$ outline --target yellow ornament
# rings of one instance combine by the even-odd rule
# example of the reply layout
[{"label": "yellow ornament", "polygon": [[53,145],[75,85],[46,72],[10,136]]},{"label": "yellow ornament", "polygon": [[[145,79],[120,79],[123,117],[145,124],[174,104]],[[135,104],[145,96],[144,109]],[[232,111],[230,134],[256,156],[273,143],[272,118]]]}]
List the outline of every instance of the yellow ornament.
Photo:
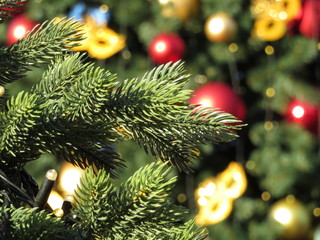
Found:
[{"label": "yellow ornament", "polygon": [[204,29],[205,34],[209,41],[216,42],[224,42],[231,41],[236,35],[237,31],[237,27],[236,23],[233,18],[228,15],[228,14],[221,12],[216,14],[215,14],[210,17],[207,19],[205,24]]},{"label": "yellow ornament", "polygon": [[269,213],[270,217],[281,225],[283,229],[282,237],[286,239],[305,239],[310,230],[311,222],[311,214],[302,203],[297,200],[292,196],[287,197],[278,201],[272,205]]},{"label": "yellow ornament", "polygon": [[209,178],[202,182],[196,190],[195,194],[197,203],[199,208],[199,212],[195,218],[198,225],[208,225],[215,224],[222,221],[227,218],[230,214],[232,210],[233,206],[233,201],[237,198],[241,196],[245,191],[247,186],[247,180],[244,169],[240,164],[235,162],[231,162],[226,169],[216,177]]},{"label": "yellow ornament", "polygon": [[89,44],[87,48],[87,50],[90,56],[97,59],[105,59],[115,54],[121,50],[125,47],[125,37],[106,27],[101,27],[94,29],[96,30],[90,34],[92,34],[90,37]]},{"label": "yellow ornament", "polygon": [[253,34],[253,36],[258,38],[264,41],[276,41],[280,39],[285,35],[287,28],[286,29],[287,24],[283,21],[274,19],[274,18],[268,16],[266,17],[260,18],[255,21],[252,34]]},{"label": "yellow ornament", "polygon": [[158,0],[159,2],[162,6],[162,10],[161,12],[164,17],[168,17],[171,18],[175,17],[185,21],[189,20],[191,17],[197,14],[199,6],[198,0]]},{"label": "yellow ornament", "polygon": [[220,222],[227,218],[230,214],[232,210],[232,199],[228,198],[221,189],[218,188],[218,184],[214,178],[210,178],[201,183],[196,192],[197,203],[199,207],[199,212],[195,218],[197,224],[203,226],[215,224]]},{"label": "yellow ornament", "polygon": [[0,97],[4,95],[5,91],[5,88],[4,87],[0,85]]},{"label": "yellow ornament", "polygon": [[231,162],[228,166],[217,178],[218,182],[225,184],[224,189],[225,187],[224,193],[228,198],[235,199],[241,196],[245,191],[247,187],[247,180],[245,172],[241,164],[236,162]]},{"label": "yellow ornament", "polygon": [[281,20],[289,21],[294,19],[298,14],[301,8],[301,0],[277,0],[272,4],[272,8],[277,15],[277,17]]}]

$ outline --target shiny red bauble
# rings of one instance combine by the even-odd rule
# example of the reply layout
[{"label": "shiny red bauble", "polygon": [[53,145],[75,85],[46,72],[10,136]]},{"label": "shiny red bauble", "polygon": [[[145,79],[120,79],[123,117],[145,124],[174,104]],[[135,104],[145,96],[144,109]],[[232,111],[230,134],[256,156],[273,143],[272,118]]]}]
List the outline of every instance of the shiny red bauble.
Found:
[{"label": "shiny red bauble", "polygon": [[296,32],[301,34],[309,38],[320,40],[320,1],[318,0],[305,0],[301,2],[303,4],[298,15],[294,20],[289,22],[289,29],[291,29],[293,33]]},{"label": "shiny red bauble", "polygon": [[185,44],[183,40],[179,35],[172,33],[167,33],[165,34],[161,34],[155,37],[150,44],[149,49],[148,48],[149,55],[153,62],[158,65],[163,64],[170,62],[175,62],[179,60],[183,57],[185,50]]},{"label": "shiny red bauble", "polygon": [[318,112],[320,109],[320,104],[316,105],[311,104],[297,99],[293,99],[289,104],[285,115],[285,119],[289,122],[297,124],[315,133],[317,131],[318,119]]},{"label": "shiny red bauble", "polygon": [[217,108],[222,111],[232,114],[240,120],[244,120],[246,115],[246,107],[242,99],[228,84],[221,82],[208,82],[199,88],[194,91],[193,95],[194,96],[190,98],[189,103],[194,104],[200,105],[204,107]]},{"label": "shiny red bauble", "polygon": [[37,23],[28,18],[25,14],[20,14],[12,18],[8,25],[7,36],[7,45],[9,46],[11,45],[23,37],[27,32],[32,30],[37,24]]}]

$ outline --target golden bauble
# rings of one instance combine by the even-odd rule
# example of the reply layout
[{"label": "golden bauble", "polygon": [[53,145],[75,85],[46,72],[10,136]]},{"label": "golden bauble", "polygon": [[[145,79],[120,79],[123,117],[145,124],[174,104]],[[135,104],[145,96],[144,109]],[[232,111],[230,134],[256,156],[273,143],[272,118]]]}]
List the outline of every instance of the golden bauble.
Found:
[{"label": "golden bauble", "polygon": [[237,25],[233,18],[228,15],[228,14],[221,12],[216,14],[215,14],[208,18],[206,21],[204,28],[205,34],[208,39],[209,40],[213,42],[224,42],[231,41],[235,36],[237,32]]},{"label": "golden bauble", "polygon": [[272,205],[269,213],[271,218],[281,225],[283,232],[281,236],[284,239],[291,240],[304,239],[308,235],[310,231],[311,221],[311,215],[303,204],[297,200],[292,196],[282,199],[278,201]]},{"label": "golden bauble", "polygon": [[162,9],[161,13],[164,17],[175,18],[173,17],[178,18],[184,21],[186,21],[197,14],[198,13],[199,5],[198,0],[158,0],[161,5],[162,5]]},{"label": "golden bauble", "polygon": [[0,97],[4,95],[5,91],[5,88],[4,87],[0,85]]}]

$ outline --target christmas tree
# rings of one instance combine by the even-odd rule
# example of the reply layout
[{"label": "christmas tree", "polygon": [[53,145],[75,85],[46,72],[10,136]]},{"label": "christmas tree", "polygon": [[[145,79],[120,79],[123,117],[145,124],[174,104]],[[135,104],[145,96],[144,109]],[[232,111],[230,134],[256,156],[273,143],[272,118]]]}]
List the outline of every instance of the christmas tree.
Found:
[{"label": "christmas tree", "polygon": [[[118,81],[118,76],[106,69],[92,62],[83,54],[72,52],[86,44],[87,39],[86,26],[73,19],[63,18],[55,18],[37,25],[8,44],[0,48],[1,90],[0,181],[1,190],[0,199],[1,227],[0,231],[2,239],[204,239],[206,235],[205,230],[196,226],[193,220],[188,220],[188,214],[185,208],[172,202],[171,192],[177,179],[171,175],[172,167],[184,172],[190,172],[194,161],[199,158],[198,146],[207,143],[215,144],[234,140],[243,125],[231,114],[218,110],[188,103],[192,91],[185,88],[190,76],[186,71],[183,62],[175,61],[155,67],[141,76]],[[57,172],[53,169],[48,170],[39,188],[33,177],[25,168],[30,162],[35,162],[46,152],[85,170],[73,196],[67,196],[60,208],[53,209],[47,201],[57,177]],[[125,164],[124,160],[115,149],[116,144],[126,140],[133,140],[146,152],[153,156],[158,161],[142,167],[123,183],[117,184],[113,180]],[[11,20],[14,25],[18,13],[24,10],[27,0],[13,0],[0,2],[0,22]],[[36,68],[42,68],[40,80],[27,89],[10,94],[10,84],[25,80],[24,75]],[[26,29],[17,24],[13,30],[14,38]]]},{"label": "christmas tree", "polygon": [[[43,22],[54,18],[73,17],[84,24],[82,28],[88,40],[81,40],[81,45],[72,49],[87,53],[91,61],[113,73],[118,73],[118,81],[144,76],[145,72],[164,63],[184,60],[186,71],[192,75],[186,86],[194,91],[188,102],[222,110],[234,115],[248,124],[237,140],[220,145],[204,144],[199,147],[203,159],[194,161],[193,175],[175,171],[180,176],[173,193],[178,204],[189,208],[198,226],[205,226],[209,231],[208,239],[281,240],[319,240],[320,193],[318,187],[319,153],[319,111],[320,107],[318,61],[320,28],[319,1],[315,0],[164,0],[79,1],[68,0],[52,2],[47,0],[30,0],[24,11],[24,23]],[[136,170],[150,161],[149,157],[133,143],[125,141],[115,146],[126,161],[127,169],[117,174],[122,182]],[[6,85],[6,91],[16,95],[21,89],[29,89],[42,74],[39,68],[29,71],[22,81]],[[0,25],[0,40],[7,45],[11,35],[14,18]],[[26,164],[26,169],[36,175],[35,164],[38,160]],[[126,139],[128,130],[121,128],[120,132]],[[48,160],[42,162],[44,169]]]}]

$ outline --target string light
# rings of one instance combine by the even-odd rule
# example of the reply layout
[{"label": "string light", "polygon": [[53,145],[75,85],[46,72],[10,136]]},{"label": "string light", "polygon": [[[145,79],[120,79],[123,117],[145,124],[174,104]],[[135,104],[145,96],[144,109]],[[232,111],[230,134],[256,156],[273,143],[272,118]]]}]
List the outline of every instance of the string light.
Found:
[{"label": "string light", "polygon": [[269,131],[272,130],[274,126],[273,127],[273,122],[271,121],[266,121],[265,120],[264,125],[265,130]]},{"label": "string light", "polygon": [[261,199],[264,201],[268,201],[272,198],[271,197],[270,193],[265,191],[265,193],[264,191],[261,195]]},{"label": "string light", "polygon": [[320,215],[320,208],[315,208],[313,211],[313,215],[317,217],[319,217]]},{"label": "string light", "polygon": [[302,118],[304,116],[305,112],[303,107],[298,105],[299,106],[295,106],[292,110],[292,115],[296,118]]},{"label": "string light", "polygon": [[232,53],[234,53],[238,51],[238,45],[235,43],[231,43],[229,46],[229,51]]},{"label": "string light", "polygon": [[265,47],[265,52],[267,55],[271,55],[274,54],[274,50],[275,51],[273,47],[274,46],[268,45]]},{"label": "string light", "polygon": [[275,96],[275,89],[271,87],[267,88],[265,93],[267,97],[271,98]]},{"label": "string light", "polygon": [[61,207],[63,202],[63,198],[59,193],[55,191],[51,191],[51,192],[48,199],[48,203],[52,209],[56,209]]}]

